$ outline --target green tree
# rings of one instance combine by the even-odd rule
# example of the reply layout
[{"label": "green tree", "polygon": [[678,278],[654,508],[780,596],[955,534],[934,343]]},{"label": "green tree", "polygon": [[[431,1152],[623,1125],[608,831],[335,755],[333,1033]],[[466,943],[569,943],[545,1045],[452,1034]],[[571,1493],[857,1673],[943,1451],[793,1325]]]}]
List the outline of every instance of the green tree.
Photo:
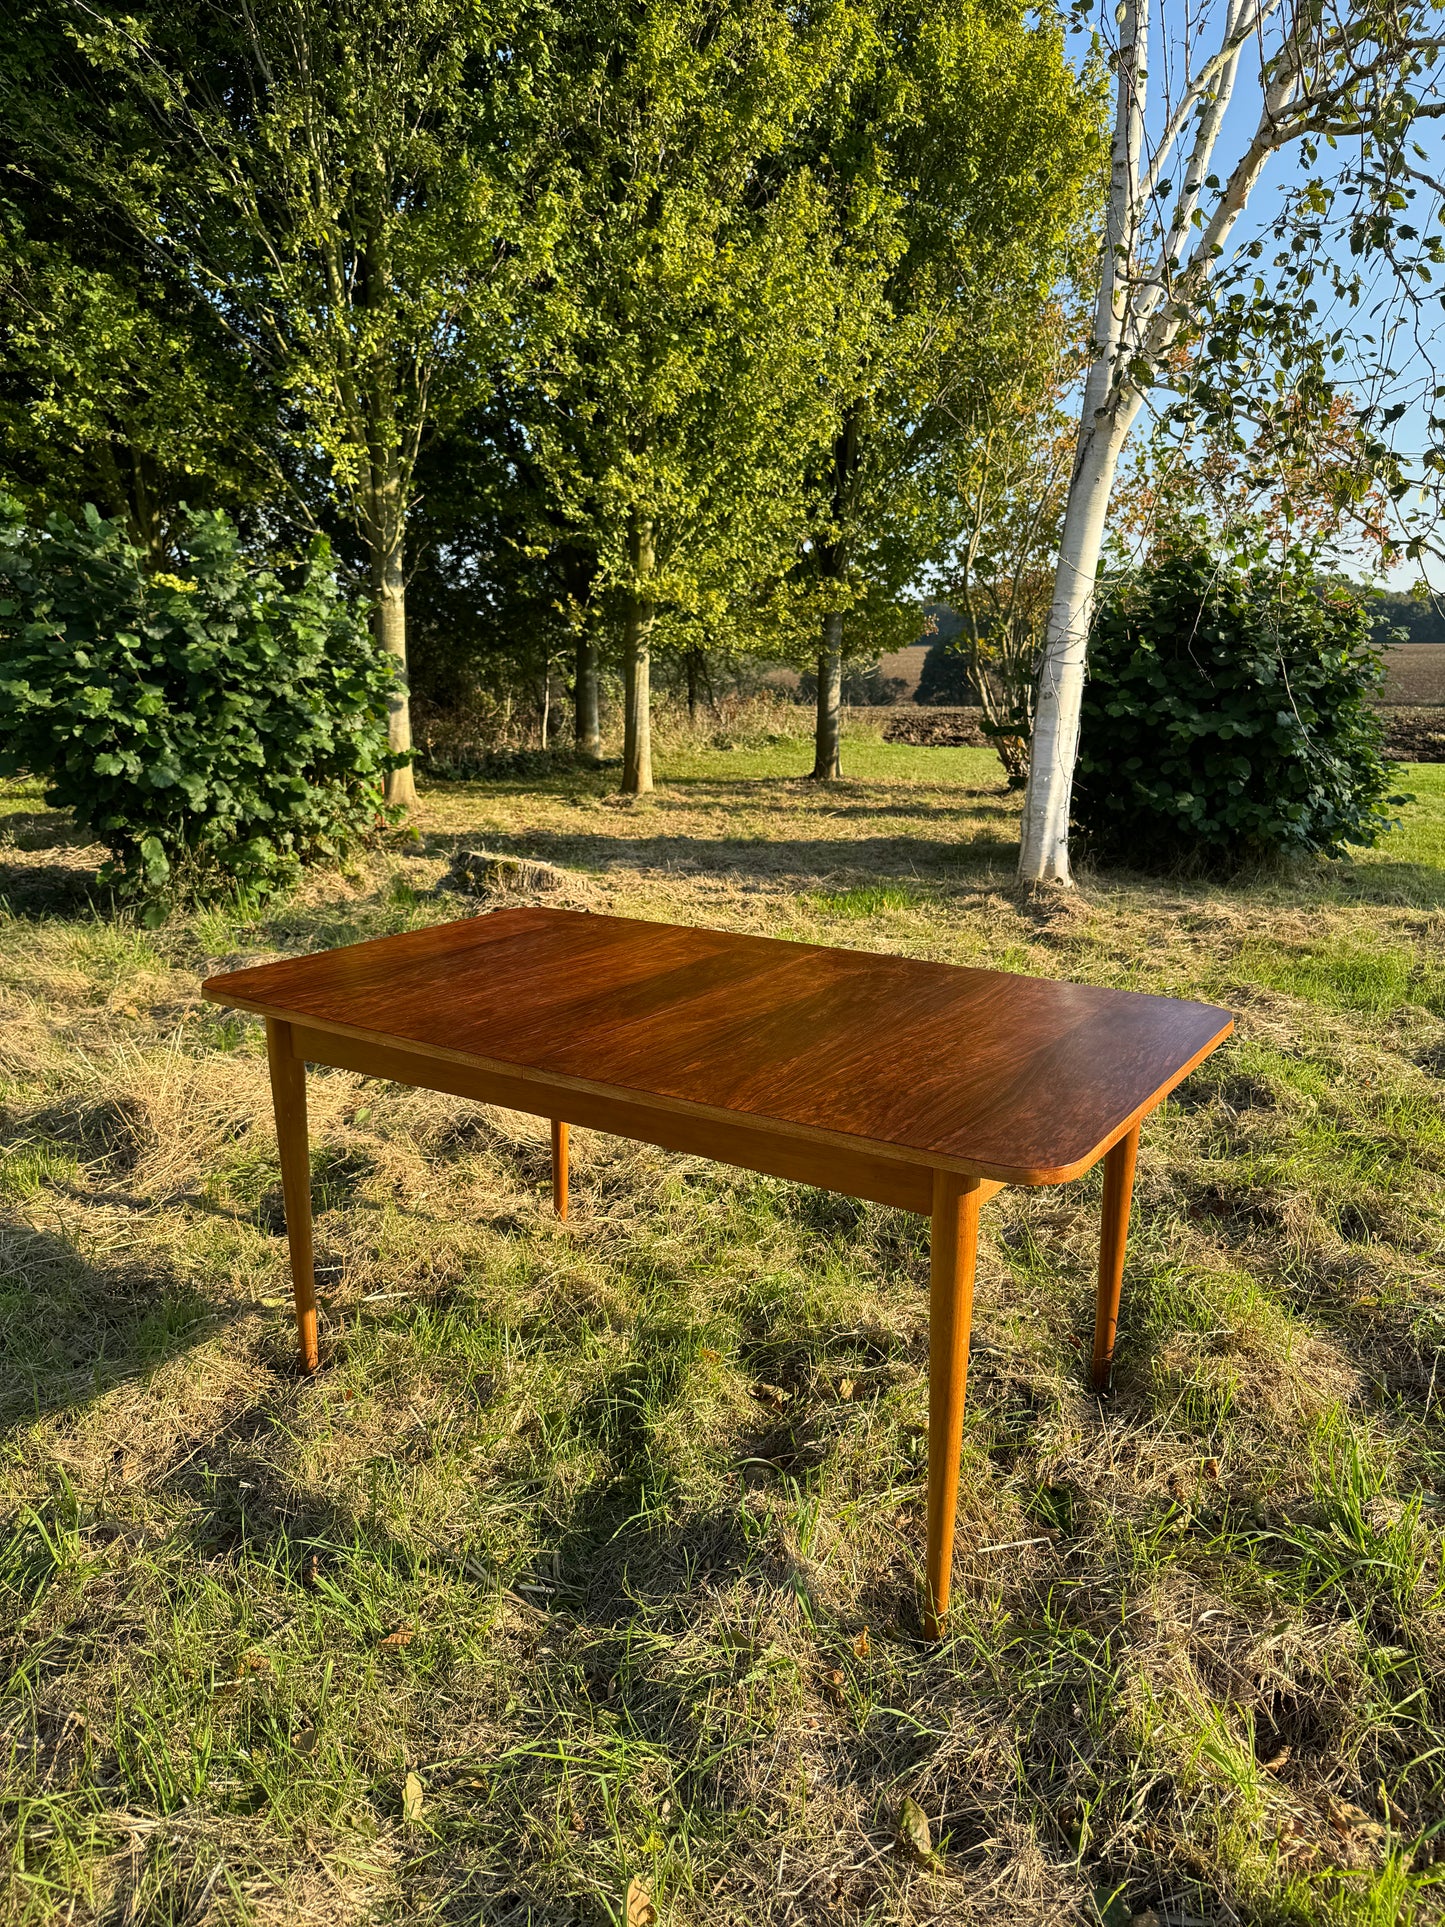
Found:
[{"label": "green tree", "polygon": [[[135,11],[73,4],[64,17],[71,50],[56,80],[80,106],[53,120],[44,101],[8,100],[34,164],[62,170],[68,194],[126,220],[149,254],[202,295],[233,337],[287,400],[302,444],[318,453],[367,557],[377,639],[397,665],[388,731],[392,750],[404,758],[411,742],[406,673],[406,527],[426,425],[457,412],[471,392],[477,368],[508,328],[515,284],[531,270],[546,230],[545,197],[529,169],[528,76],[540,59],[543,15],[532,9],[511,17],[444,0],[256,0],[236,15],[183,0]],[[388,798],[405,805],[415,793],[405,762],[388,778]]]},{"label": "green tree", "polygon": [[948,469],[960,442],[979,430],[966,411],[984,369],[991,380],[1011,379],[1010,353],[1038,360],[1025,320],[1035,314],[1046,323],[1054,284],[1073,259],[1096,197],[1102,148],[1097,92],[1066,63],[1061,26],[1053,11],[970,0],[945,10],[897,0],[853,8],[849,61],[813,125],[810,161],[830,193],[849,279],[845,301],[868,325],[853,329],[852,352],[832,388],[837,420],[830,442],[808,476],[810,531],[806,569],[819,626],[817,739],[813,776],[824,781],[839,775],[839,721],[848,624],[864,614],[872,648],[878,647],[879,611],[903,594],[928,562],[940,559],[960,532],[960,499]]},{"label": "green tree", "polygon": [[659,608],[712,619],[786,575],[803,534],[796,477],[829,420],[828,374],[849,328],[837,326],[844,296],[835,272],[827,202],[807,170],[781,164],[837,59],[822,25],[803,29],[776,0],[656,0],[628,11],[611,5],[574,9],[557,52],[556,145],[564,157],[567,209],[552,267],[523,333],[535,357],[523,370],[530,441],[551,485],[562,520],[592,552],[595,600],[618,618],[625,695],[623,791],[650,789],[650,658]]},{"label": "green tree", "polygon": [[286,462],[275,425],[278,396],[265,394],[222,325],[193,291],[145,274],[137,253],[91,227],[67,223],[36,194],[0,206],[0,457],[4,485],[36,520],[90,502],[125,522],[131,537],[157,567],[174,553],[184,507],[222,506],[242,515],[287,490]]}]

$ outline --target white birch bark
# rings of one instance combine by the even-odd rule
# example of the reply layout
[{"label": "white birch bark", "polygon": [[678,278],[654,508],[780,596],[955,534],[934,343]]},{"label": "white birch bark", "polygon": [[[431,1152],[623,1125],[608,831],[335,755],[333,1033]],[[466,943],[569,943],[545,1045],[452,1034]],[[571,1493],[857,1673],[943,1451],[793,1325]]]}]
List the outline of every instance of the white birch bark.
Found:
[{"label": "white birch bark", "polygon": [[1094,319],[1094,356],[1085,381],[1078,442],[1061,537],[1060,555],[1038,680],[1028,782],[1024,800],[1019,873],[1024,882],[1069,884],[1068,823],[1083,690],[1088,634],[1108,503],[1126,430],[1116,396],[1118,365],[1125,342],[1131,284],[1128,270],[1137,232],[1151,0],[1123,0],[1110,190],[1101,278]]},{"label": "white birch bark", "polygon": [[[1213,274],[1270,153],[1324,121],[1332,102],[1311,62],[1322,27],[1304,0],[1229,0],[1218,48],[1184,83],[1152,154],[1143,155],[1152,0],[1121,0],[1110,193],[1091,364],[1087,374],[1053,598],[1041,660],[1018,873],[1024,883],[1070,884],[1068,829],[1091,620],[1109,501],[1124,444],[1171,347],[1204,301]],[[1279,47],[1265,62],[1264,100],[1255,133],[1224,183],[1213,180],[1210,170],[1244,47],[1279,15]],[[1142,231],[1157,189],[1192,122],[1180,195],[1151,262],[1140,261]]]}]

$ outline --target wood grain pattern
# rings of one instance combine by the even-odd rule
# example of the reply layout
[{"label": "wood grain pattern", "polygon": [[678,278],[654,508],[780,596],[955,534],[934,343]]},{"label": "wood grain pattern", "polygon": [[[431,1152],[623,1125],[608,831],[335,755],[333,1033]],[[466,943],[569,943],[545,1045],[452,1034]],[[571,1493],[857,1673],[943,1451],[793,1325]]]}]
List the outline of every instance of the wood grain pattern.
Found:
[{"label": "wood grain pattern", "polygon": [[1107,1390],[1111,1378],[1121,1296],[1132,1193],[1140,1132],[1137,1124],[1109,1150],[1105,1160],[1100,1252],[1091,1382],[1096,1390]]},{"label": "wood grain pattern", "polygon": [[320,1363],[315,1290],[312,1212],[304,1064],[296,1057],[289,1025],[269,1019],[266,1026],[268,1055],[301,1362],[304,1370],[313,1373]]},{"label": "wood grain pattern", "polygon": [[546,1096],[523,1107],[583,1121],[566,1093],[588,1092],[733,1124],[746,1121],[834,1147],[1015,1183],[1057,1183],[1083,1172],[1231,1031],[1228,1012],[1178,1000],[883,955],[557,910],[514,909],[216,977],[204,986],[210,999],[364,1041],[395,1045],[545,1086]]},{"label": "wood grain pattern", "polygon": [[[743,1168],[924,1214],[932,1209],[932,1173],[915,1163],[814,1143],[777,1130],[738,1120],[724,1122],[589,1093],[567,1092],[566,1103],[569,1122],[682,1153],[708,1157]],[[532,1080],[455,1063],[412,1050],[385,1046],[293,1025],[293,1048],[300,1059],[443,1092],[478,1102],[545,1116],[558,1095]],[[986,1180],[982,1195],[992,1195],[1001,1186]]]},{"label": "wood grain pattern", "polygon": [[934,1178],[931,1236],[929,1403],[925,1633],[930,1638],[939,1638],[949,1600],[979,1224],[980,1186],[978,1182],[940,1171]]}]

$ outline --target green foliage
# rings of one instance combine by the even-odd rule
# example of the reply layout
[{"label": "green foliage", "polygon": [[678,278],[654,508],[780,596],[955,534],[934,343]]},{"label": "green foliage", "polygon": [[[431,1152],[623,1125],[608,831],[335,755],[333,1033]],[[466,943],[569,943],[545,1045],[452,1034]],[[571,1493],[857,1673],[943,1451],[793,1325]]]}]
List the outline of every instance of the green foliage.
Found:
[{"label": "green foliage", "polygon": [[1228,863],[1292,852],[1338,855],[1349,845],[1372,845],[1389,823],[1390,775],[1381,755],[1382,726],[1369,700],[1384,674],[1366,610],[1350,591],[1315,574],[1298,553],[1281,565],[1237,564],[1189,534],[1105,593],[1096,618],[1073,802],[1074,822],[1099,852],[1148,868],[1189,859]]},{"label": "green foliage", "polygon": [[0,774],[26,770],[46,778],[49,801],[69,809],[114,855],[103,877],[123,894],[155,900],[166,892],[231,886],[259,894],[285,880],[309,856],[336,856],[381,821],[378,784],[394,760],[385,751],[385,714],[393,672],[336,584],[326,544],[318,543],[290,584],[244,560],[235,528],[221,511],[191,515],[181,546],[185,576],[150,572],[121,527],[88,507],[80,526],[56,515],[42,533],[27,526],[16,503],[0,500]]}]

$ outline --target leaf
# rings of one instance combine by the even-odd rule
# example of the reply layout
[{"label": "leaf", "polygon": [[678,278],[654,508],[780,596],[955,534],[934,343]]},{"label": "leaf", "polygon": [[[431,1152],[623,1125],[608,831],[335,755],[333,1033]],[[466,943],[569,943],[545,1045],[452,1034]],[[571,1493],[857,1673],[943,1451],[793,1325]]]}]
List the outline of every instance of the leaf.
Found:
[{"label": "leaf", "polygon": [[657,1912],[649,1888],[642,1880],[634,1876],[629,1881],[626,1892],[624,1906],[624,1917],[625,1927],[651,1927],[657,1919]]},{"label": "leaf", "polygon": [[379,1649],[403,1649],[410,1644],[414,1637],[414,1629],[404,1621],[379,1640]]},{"label": "leaf", "polygon": [[856,1657],[861,1659],[868,1657],[870,1650],[869,1632],[865,1626],[854,1638],[852,1642],[852,1649]]},{"label": "leaf", "polygon": [[905,1796],[899,1808],[896,1831],[897,1842],[924,1864],[932,1866],[937,1865],[937,1856],[933,1848],[929,1823],[922,1809],[911,1796]]},{"label": "leaf", "polygon": [[402,1814],[404,1822],[411,1824],[419,1822],[422,1816],[424,1803],[424,1787],[420,1778],[414,1771],[409,1771],[405,1777],[402,1796]]},{"label": "leaf", "polygon": [[847,1401],[852,1398],[856,1387],[855,1379],[845,1377],[838,1382],[838,1396],[840,1400]]}]

